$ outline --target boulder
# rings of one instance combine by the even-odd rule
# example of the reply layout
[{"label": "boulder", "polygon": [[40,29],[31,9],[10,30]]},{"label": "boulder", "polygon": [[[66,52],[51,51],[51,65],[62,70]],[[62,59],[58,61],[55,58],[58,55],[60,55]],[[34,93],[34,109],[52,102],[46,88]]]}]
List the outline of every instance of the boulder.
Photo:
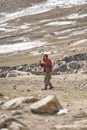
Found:
[{"label": "boulder", "polygon": [[6,76],[7,78],[10,77],[15,77],[20,76],[24,76],[28,75],[28,72],[21,71],[13,70],[9,72]]},{"label": "boulder", "polygon": [[19,97],[19,98],[12,99],[3,104],[2,107],[4,109],[9,109],[14,105],[16,104],[23,99],[23,97]]},{"label": "boulder", "polygon": [[67,65],[65,64],[61,64],[63,65],[59,66],[58,71],[63,72],[67,72],[68,70]]},{"label": "boulder", "polygon": [[75,70],[73,69],[79,69],[80,68],[80,64],[74,61],[72,63],[71,61],[68,65],[68,68],[71,69]]},{"label": "boulder", "polygon": [[30,110],[34,113],[42,114],[47,113],[52,114],[58,112],[61,108],[62,110],[62,107],[59,102],[57,98],[55,96],[51,95],[48,96],[37,102],[31,105]]},{"label": "boulder", "polygon": [[17,77],[18,75],[14,70],[9,72],[8,72],[6,76],[6,78],[11,77]]},{"label": "boulder", "polygon": [[21,115],[22,113],[16,110],[12,110],[14,111],[11,111],[11,115],[13,116],[17,115]]},{"label": "boulder", "polygon": [[2,106],[3,109],[10,109],[10,108],[19,106],[23,103],[30,103],[38,101],[39,99],[35,97],[31,96],[32,97],[20,97],[12,99],[8,101],[4,104]]}]

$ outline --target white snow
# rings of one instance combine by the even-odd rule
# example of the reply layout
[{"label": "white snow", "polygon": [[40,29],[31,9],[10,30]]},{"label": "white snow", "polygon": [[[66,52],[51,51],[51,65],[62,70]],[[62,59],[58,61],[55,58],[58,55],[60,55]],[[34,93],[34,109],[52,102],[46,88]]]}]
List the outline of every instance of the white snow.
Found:
[{"label": "white snow", "polygon": [[59,112],[57,112],[58,115],[67,114],[68,113],[68,109],[60,109]]},{"label": "white snow", "polygon": [[77,130],[75,129],[79,130],[77,129],[82,129],[86,128],[87,130],[87,125],[75,124],[68,124],[64,125],[56,125],[55,128],[58,129],[67,129],[67,130],[71,129],[72,130],[72,129]]},{"label": "white snow", "polygon": [[39,47],[45,44],[45,42],[38,41],[34,41],[32,42],[26,42],[13,44],[4,45],[0,45],[0,54],[9,53],[16,52],[19,51],[17,52],[27,50],[32,48]]},{"label": "white snow", "polygon": [[[54,33],[56,35],[58,36],[58,39],[65,39],[65,38],[68,38],[72,36],[79,35],[79,34],[84,34],[84,33],[87,33],[87,29],[80,30],[81,28],[78,28],[78,30],[76,30],[76,28],[72,28],[72,29],[66,29],[67,30],[59,31]],[[64,33],[68,33],[68,34],[66,34],[66,36],[62,36]],[[59,35],[59,36],[58,35]]]},{"label": "white snow", "polygon": [[31,24],[25,23],[23,25],[17,26],[8,26],[6,22],[5,24],[1,24],[0,27],[0,31],[6,32],[4,33],[17,31],[20,29],[29,29],[30,25]]},{"label": "white snow", "polygon": [[16,27],[18,29],[26,29],[31,25],[27,23],[24,24]]},{"label": "white snow", "polygon": [[78,41],[77,41],[71,44],[71,46],[74,46],[85,43],[86,41],[87,43],[87,39],[83,39]]},{"label": "white snow", "polygon": [[68,37],[77,35],[87,33],[87,29],[82,29],[84,30],[78,30],[74,31],[68,35]]},{"label": "white snow", "polygon": [[56,35],[58,35],[70,32],[76,30],[76,28],[71,28],[73,29],[68,29],[59,31],[54,33]]},{"label": "white snow", "polygon": [[87,17],[87,14],[81,14],[76,13],[72,14],[66,17],[68,19],[77,19]]},{"label": "white snow", "polygon": [[60,39],[67,39],[69,37],[67,36],[63,37],[63,36],[57,38]]},{"label": "white snow", "polygon": [[45,25],[54,25],[52,26],[57,25],[63,25],[74,24],[76,22],[68,21],[54,21],[56,22],[51,22]]},{"label": "white snow", "polygon": [[[84,34],[84,33],[87,33],[87,29],[80,30],[80,28],[77,30],[73,28],[73,29],[68,29],[63,31],[56,32],[54,34],[58,36],[58,39],[65,39],[71,37],[71,36],[76,36],[76,35]],[[66,34],[66,36],[62,36],[64,33],[68,33],[68,34]],[[59,36],[58,35],[59,35]],[[61,36],[60,36],[61,35]]]},{"label": "white snow", "polygon": [[45,54],[49,54],[54,53],[54,54],[58,52],[56,51],[50,52],[49,50],[48,52],[46,51],[47,52],[43,51],[45,52],[41,51],[42,52],[37,51],[33,51],[32,53],[31,51],[31,54],[36,55]]},{"label": "white snow", "polygon": [[68,7],[66,6],[70,7],[74,5],[78,5],[83,4],[87,2],[86,0],[48,0],[48,2],[51,6],[55,5],[54,6],[58,5],[57,6],[59,5],[61,7]]},{"label": "white snow", "polygon": [[38,55],[43,54],[37,51],[33,51],[33,52],[30,53],[34,55]]},{"label": "white snow", "polygon": [[[85,29],[81,30],[80,26],[77,31],[76,28],[68,29],[61,31],[56,32],[54,33],[57,37],[58,35],[58,39],[65,39],[70,37],[73,36],[81,34],[87,33],[87,29]],[[62,36],[65,32],[66,36]],[[68,34],[67,35],[67,33],[68,33]],[[49,35],[48,36],[49,38]]]},{"label": "white snow", "polygon": [[5,24],[0,24],[0,28],[3,27],[7,26],[8,23],[3,23]]},{"label": "white snow", "polygon": [[[57,7],[65,8],[78,5],[80,4],[84,4],[87,3],[87,0],[47,0],[47,2],[42,2],[38,4],[33,5],[27,8],[23,9],[20,10],[12,13],[8,13],[4,12],[5,13],[0,13],[0,31],[7,32],[17,31],[19,29],[25,29],[29,28],[29,25],[31,24],[26,24],[18,26],[14,27],[16,26],[7,26],[8,24],[7,22],[11,20],[17,19],[18,21],[19,19],[19,18],[24,16],[33,15],[45,12],[53,9]],[[4,45],[0,45],[0,54],[9,53],[14,52],[21,51],[29,49],[40,46],[44,45],[45,43],[39,41],[36,41],[32,42],[26,42],[14,44]],[[62,25],[73,24],[76,22],[68,21],[60,21],[56,22],[52,22],[47,25]],[[75,13],[77,14],[74,14],[67,16],[67,19],[71,19],[87,17],[87,14],[81,14]],[[65,33],[71,31],[70,29],[67,30],[55,32],[56,35]],[[80,41],[79,43],[77,42],[72,45],[76,45],[84,42],[85,41]],[[25,38],[24,41],[26,40]],[[44,22],[43,20],[42,22]]]},{"label": "white snow", "polygon": [[38,4],[36,4],[32,6],[25,9],[21,9],[20,11],[17,11],[13,13],[2,13],[0,14],[2,17],[0,19],[0,23],[1,23],[11,20],[24,16],[37,14],[45,12],[53,9],[57,7],[61,7],[63,8],[67,7],[65,8],[69,7],[81,4],[83,4],[87,3],[87,1],[85,0],[49,0],[46,2],[42,2]]},{"label": "white snow", "polygon": [[12,29],[4,28],[0,28],[0,31],[2,31],[6,33],[8,32],[12,32],[16,30],[17,29]]},{"label": "white snow", "polygon": [[42,20],[38,23],[43,23],[48,22],[54,19],[44,19],[46,20]]}]

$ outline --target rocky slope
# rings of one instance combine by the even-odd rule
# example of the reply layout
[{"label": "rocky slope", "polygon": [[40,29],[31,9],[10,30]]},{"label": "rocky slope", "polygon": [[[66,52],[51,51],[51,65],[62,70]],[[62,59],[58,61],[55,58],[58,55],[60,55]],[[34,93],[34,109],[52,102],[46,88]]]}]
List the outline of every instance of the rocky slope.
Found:
[{"label": "rocky slope", "polygon": [[9,0],[11,1],[7,0],[0,0],[0,12],[10,12],[10,13],[14,11],[19,9],[24,8],[31,6],[32,6],[32,4],[38,3],[46,0]]},{"label": "rocky slope", "polygon": [[[12,66],[24,64],[29,64],[38,62],[38,61],[41,57],[43,53],[48,53],[53,60],[63,59],[65,56],[69,56],[77,54],[84,53],[83,54],[87,52],[87,22],[87,4],[85,0],[83,1],[69,1],[67,0],[64,4],[64,0],[56,1],[58,0],[52,1],[53,0],[45,1],[30,1],[24,0],[26,1],[15,0],[11,2],[3,0],[4,1],[0,1],[0,3],[3,3],[5,7],[1,6],[0,11],[0,41],[0,65],[3,66],[11,65]],[[30,3],[34,3],[31,5],[30,7]],[[12,11],[10,13],[10,10],[14,10]]]},{"label": "rocky slope", "polygon": [[[87,73],[87,54],[80,54],[78,55],[71,56],[69,57],[65,57],[64,59],[53,62],[53,70],[52,74],[55,75],[57,75],[67,73],[67,74],[72,73]],[[9,77],[7,76],[11,77],[18,76],[22,74],[26,74],[28,75],[30,74],[41,75],[45,74],[43,72],[43,68],[41,68],[39,64],[35,63],[37,64],[33,64],[29,65],[27,64],[19,66],[10,67],[8,66],[9,67],[4,66],[0,67],[0,77]],[[20,73],[22,72],[28,72],[26,73]]]}]

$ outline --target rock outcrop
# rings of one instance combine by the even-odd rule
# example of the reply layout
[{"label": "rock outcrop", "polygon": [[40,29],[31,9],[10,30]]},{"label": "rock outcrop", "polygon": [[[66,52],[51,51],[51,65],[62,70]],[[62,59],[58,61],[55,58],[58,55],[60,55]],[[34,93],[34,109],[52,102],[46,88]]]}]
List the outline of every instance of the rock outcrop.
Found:
[{"label": "rock outcrop", "polygon": [[[56,75],[66,73],[78,73],[82,71],[84,72],[87,71],[87,54],[80,54],[76,55],[63,58],[65,59],[55,61],[54,63],[53,61],[53,74]],[[42,67],[38,64],[36,63],[34,64],[30,64],[32,65],[25,64],[20,66],[8,67],[0,67],[0,77],[14,77],[27,75],[32,74],[37,75],[41,75],[45,74],[43,72],[43,68],[40,68]]]}]

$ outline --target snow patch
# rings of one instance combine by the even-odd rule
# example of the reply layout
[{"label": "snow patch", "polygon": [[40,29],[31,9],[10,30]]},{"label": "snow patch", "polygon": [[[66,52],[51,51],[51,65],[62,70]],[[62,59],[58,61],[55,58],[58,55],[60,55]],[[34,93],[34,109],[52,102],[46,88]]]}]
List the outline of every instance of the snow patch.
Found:
[{"label": "snow patch", "polygon": [[9,32],[18,31],[20,29],[28,29],[30,25],[31,24],[26,24],[26,23],[22,25],[18,26],[7,26],[7,23],[3,24],[1,24],[0,27],[0,31],[2,31],[6,33]]},{"label": "snow patch", "polygon": [[67,36],[64,37],[60,36],[62,37],[58,37],[58,39],[67,39],[69,37]]},{"label": "snow patch", "polygon": [[31,54],[36,55],[45,54],[49,54],[54,53],[54,54],[58,52],[56,51],[51,52],[49,51],[50,52],[45,51],[47,52],[39,51],[35,51],[31,52]]},{"label": "snow patch", "polygon": [[45,25],[63,25],[74,24],[76,22],[68,21],[57,21],[55,22],[51,22]]},{"label": "snow patch", "polygon": [[67,114],[68,113],[68,109],[60,109],[59,112],[57,112],[58,115]]},{"label": "snow patch", "polygon": [[87,39],[84,39],[77,41],[71,44],[73,45],[70,46],[74,46],[85,43],[86,41],[87,43]]},{"label": "snow patch", "polygon": [[10,53],[14,52],[27,50],[33,48],[42,46],[46,43],[44,42],[38,41],[35,41],[31,42],[26,42],[14,44],[2,45],[0,45],[0,54]]},{"label": "snow patch", "polygon": [[60,7],[65,8],[73,6],[87,3],[87,1],[85,0],[47,0],[47,2],[43,2],[39,4],[36,4],[32,6],[25,9],[23,9],[19,11],[17,11],[13,13],[2,13],[0,14],[2,17],[0,19],[0,23],[7,22],[7,21],[15,19],[20,17],[29,15],[33,15],[46,12],[53,9],[57,7]]},{"label": "snow patch", "polygon": [[81,14],[76,13],[72,14],[66,17],[68,19],[77,19],[87,17],[87,14]]},{"label": "snow patch", "polygon": [[72,28],[74,29],[69,29],[63,30],[56,32],[53,33],[56,35],[58,35],[70,32],[76,30],[76,28]]},{"label": "snow patch", "polygon": [[87,29],[83,29],[85,30],[80,30],[72,32],[69,36],[68,34],[68,37],[77,35],[87,33]]}]

